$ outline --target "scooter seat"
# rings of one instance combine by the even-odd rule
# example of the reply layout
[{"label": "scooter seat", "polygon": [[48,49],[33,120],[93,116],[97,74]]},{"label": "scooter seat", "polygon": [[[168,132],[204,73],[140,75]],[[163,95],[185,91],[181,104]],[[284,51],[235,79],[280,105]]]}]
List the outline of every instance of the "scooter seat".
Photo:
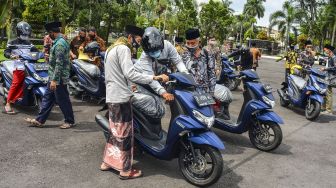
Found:
[{"label": "scooter seat", "polygon": [[87,73],[90,77],[95,78],[99,78],[101,74],[100,70],[99,69],[96,65],[86,62],[82,60],[80,60],[76,59],[78,60],[74,60],[75,65],[76,64]]},{"label": "scooter seat", "polygon": [[15,68],[14,67],[14,62],[12,61],[6,61],[2,62],[2,65],[5,69],[11,76],[12,77],[13,76],[13,72]]},{"label": "scooter seat", "polygon": [[306,80],[305,80],[301,77],[294,75],[290,75],[295,85],[301,90],[306,86]]}]

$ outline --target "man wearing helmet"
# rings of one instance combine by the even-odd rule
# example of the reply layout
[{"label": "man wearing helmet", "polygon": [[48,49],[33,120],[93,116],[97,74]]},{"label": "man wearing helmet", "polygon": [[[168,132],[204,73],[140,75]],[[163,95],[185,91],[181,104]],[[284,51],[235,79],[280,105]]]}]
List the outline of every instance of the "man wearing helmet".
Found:
[{"label": "man wearing helmet", "polygon": [[[136,69],[140,72],[142,72],[148,75],[156,75],[160,74],[165,67],[162,67],[159,63],[158,65],[158,60],[163,59],[170,60],[173,64],[173,66],[176,66],[177,70],[181,72],[188,72],[182,60],[175,47],[168,41],[164,40],[162,35],[158,29],[154,27],[149,27],[145,30],[141,44],[144,51],[143,51],[139,60],[135,65]],[[156,93],[163,97],[166,101],[170,101],[174,100],[174,96],[166,91],[162,85],[157,81],[153,81],[150,86]]]},{"label": "man wearing helmet", "polygon": [[169,80],[168,76],[164,75],[157,76],[142,74],[135,70],[132,60],[132,52],[135,53],[133,50],[139,46],[141,41],[141,37],[143,34],[143,30],[135,26],[131,26],[127,25],[125,29],[125,36],[118,39],[107,51],[105,61],[106,100],[109,111],[109,124],[112,134],[107,143],[105,148],[103,160],[100,169],[103,171],[107,171],[112,168],[119,171],[119,177],[124,180],[136,178],[141,176],[142,172],[133,168],[132,166],[133,154],[133,140],[134,136],[133,132],[133,123],[132,106],[130,101],[133,94],[128,84],[128,81],[144,84],[149,84],[155,80],[161,80],[165,82]]},{"label": "man wearing helmet", "polygon": [[[7,101],[5,108],[3,112],[3,113],[10,114],[15,114],[15,113],[11,106],[13,103],[23,96],[23,87],[25,76],[25,67],[23,62],[19,60],[15,61],[14,60],[14,65],[13,78],[11,86],[8,94]],[[26,22],[21,21],[17,24],[16,29],[17,38],[16,39],[9,42],[8,42],[6,50],[4,52],[4,56],[7,58],[14,59],[18,59],[19,57],[13,54],[12,53],[12,49],[13,51],[14,47],[18,48],[22,45],[28,46],[32,52],[38,52],[37,48],[33,46],[29,40],[29,38],[31,34],[31,26]]]}]

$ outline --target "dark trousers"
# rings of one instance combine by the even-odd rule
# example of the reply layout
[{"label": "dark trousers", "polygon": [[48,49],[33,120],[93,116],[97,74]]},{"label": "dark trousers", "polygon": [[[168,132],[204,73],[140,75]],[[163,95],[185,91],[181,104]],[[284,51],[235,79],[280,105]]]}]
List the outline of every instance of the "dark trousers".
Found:
[{"label": "dark trousers", "polygon": [[290,74],[290,70],[291,69],[287,68],[285,70],[285,81],[288,85],[288,77]]},{"label": "dark trousers", "polygon": [[36,119],[37,121],[41,123],[45,123],[52,109],[56,102],[59,106],[64,116],[64,123],[75,124],[74,117],[72,106],[67,88],[68,87],[61,82],[59,85],[58,84],[55,91],[50,90],[50,81],[47,86],[47,89],[45,94],[42,99],[42,106],[40,111]]}]

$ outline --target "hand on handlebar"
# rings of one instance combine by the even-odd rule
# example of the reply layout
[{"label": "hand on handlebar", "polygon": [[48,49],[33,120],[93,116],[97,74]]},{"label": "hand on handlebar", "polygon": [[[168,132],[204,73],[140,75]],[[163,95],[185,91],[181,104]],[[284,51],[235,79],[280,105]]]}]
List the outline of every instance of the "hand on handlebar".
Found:
[{"label": "hand on handlebar", "polygon": [[161,96],[168,102],[175,100],[174,99],[174,95],[166,92],[167,93],[163,93]]},{"label": "hand on handlebar", "polygon": [[10,58],[13,59],[19,59],[19,56],[15,55],[11,55]]},{"label": "hand on handlebar", "polygon": [[169,81],[169,77],[167,75],[163,74],[162,75],[156,76],[153,77],[153,80],[160,81],[165,83]]}]

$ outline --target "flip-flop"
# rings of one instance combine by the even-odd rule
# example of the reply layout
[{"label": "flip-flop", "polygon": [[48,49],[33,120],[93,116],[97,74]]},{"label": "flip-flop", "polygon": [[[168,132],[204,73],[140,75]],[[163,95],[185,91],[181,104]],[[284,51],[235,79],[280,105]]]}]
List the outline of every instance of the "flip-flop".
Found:
[{"label": "flip-flop", "polygon": [[36,120],[36,119],[27,118],[23,119],[28,123],[29,123],[29,126],[36,127],[43,127],[44,125]]},{"label": "flip-flop", "polygon": [[58,128],[63,129],[67,129],[71,128],[75,126],[75,124],[63,123],[65,124],[63,124]]},{"label": "flip-flop", "polygon": [[[141,171],[141,170],[132,169],[129,175],[127,176],[118,175],[120,176],[118,177],[122,180],[125,180],[138,178],[142,176],[143,174]],[[136,174],[141,173],[138,175]]]},{"label": "flip-flop", "polygon": [[2,112],[2,113],[10,115],[13,115],[18,114],[12,109],[8,110],[5,106]]}]

